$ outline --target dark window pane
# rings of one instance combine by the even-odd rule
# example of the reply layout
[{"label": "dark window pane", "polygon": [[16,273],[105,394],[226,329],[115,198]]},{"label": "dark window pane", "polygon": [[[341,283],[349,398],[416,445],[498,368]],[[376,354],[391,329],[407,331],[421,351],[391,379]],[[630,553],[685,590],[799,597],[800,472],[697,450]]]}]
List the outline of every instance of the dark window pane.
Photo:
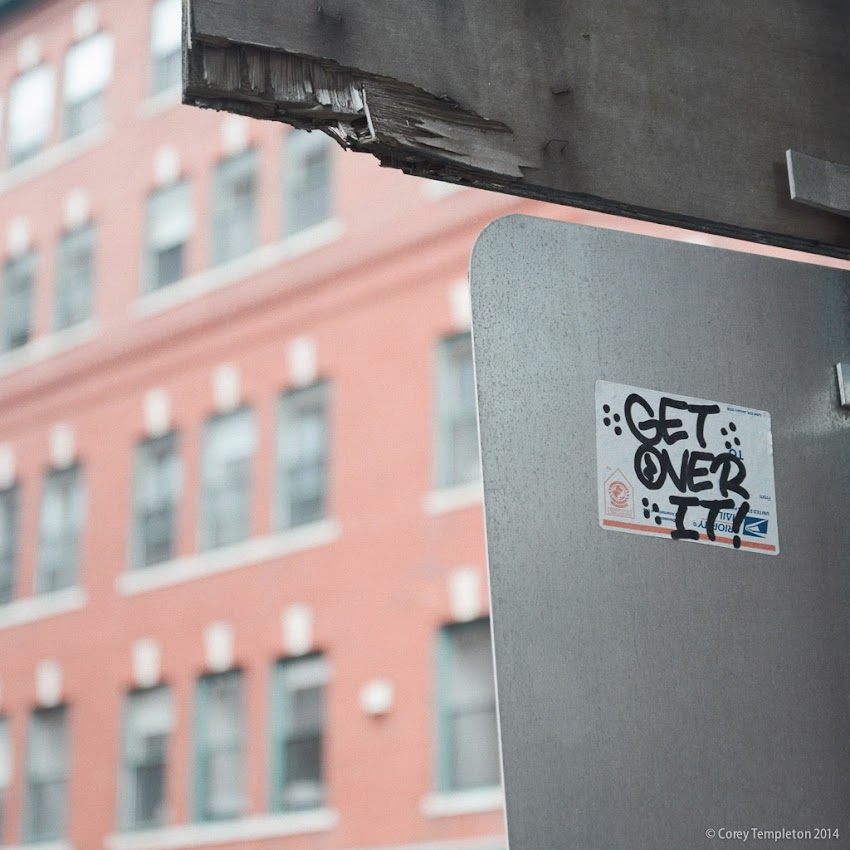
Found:
[{"label": "dark window pane", "polygon": [[218,264],[238,257],[254,249],[257,242],[257,167],[258,159],[256,150],[250,150],[222,162],[215,169],[212,248],[212,263]]},{"label": "dark window pane", "polygon": [[285,218],[288,234],[293,234],[327,220],[331,213],[331,189],[332,143],[323,133],[291,130],[285,138],[285,147],[287,152],[285,172],[286,188],[286,203]]},{"label": "dark window pane", "polygon": [[160,288],[180,280],[183,276],[183,266],[184,244],[181,243],[159,251],[155,252],[155,278],[153,282],[153,288]]},{"label": "dark window pane", "polygon": [[325,797],[323,758],[325,685],[329,674],[325,658],[317,655],[278,663],[276,675],[281,723],[275,751],[280,779],[279,793],[276,799],[278,807],[288,810],[321,806]]},{"label": "dark window pane", "polygon": [[499,784],[499,764],[497,744],[498,734],[495,706],[487,706],[477,710],[471,709],[455,713],[451,723],[451,744],[453,756],[453,766],[452,787],[459,789],[471,788]]},{"label": "dark window pane", "polygon": [[157,0],[151,10],[151,32],[150,45],[152,76],[152,93],[156,94],[180,84],[181,78],[181,0]]},{"label": "dark window pane", "polygon": [[165,823],[165,790],[168,744],[169,736],[173,726],[173,710],[170,691],[166,686],[130,693],[126,702],[124,795],[125,803],[125,825],[131,828],[153,827]]},{"label": "dark window pane", "polygon": [[94,228],[90,226],[64,236],[60,243],[57,258],[57,295],[55,326],[58,331],[90,318],[93,275]]},{"label": "dark window pane", "polygon": [[443,783],[451,790],[497,785],[500,779],[494,676],[492,662],[489,620],[447,627],[445,631],[448,670],[442,684],[443,721],[440,733],[446,737],[447,748],[443,750],[447,763],[442,765]]},{"label": "dark window pane", "polygon": [[323,383],[286,393],[282,400],[278,445],[280,476],[278,485],[280,496],[279,518],[282,527],[290,527],[318,520],[325,516],[326,509],[328,430],[327,417],[327,385]]},{"label": "dark window pane", "polygon": [[465,334],[445,340],[441,344],[439,385],[438,389],[439,413],[438,455],[440,464],[440,484],[445,487],[477,480],[480,476],[475,393],[471,341],[470,334]]},{"label": "dark window pane", "polygon": [[66,138],[72,138],[98,126],[105,120],[105,100],[103,92],[97,92],[79,101],[65,105],[65,132]]},{"label": "dark window pane", "polygon": [[68,768],[67,711],[65,706],[53,709],[35,711],[31,717],[27,772],[25,833],[29,841],[47,841],[62,838],[64,834]]},{"label": "dark window pane", "polygon": [[7,351],[24,345],[30,340],[31,332],[33,290],[36,265],[36,255],[31,252],[6,263],[4,271],[3,302],[4,324],[4,344]]},{"label": "dark window pane", "polygon": [[153,61],[153,94],[177,87],[181,83],[182,75],[182,61],[181,52],[179,48],[164,55],[156,56]]},{"label": "dark window pane", "polygon": [[171,284],[184,278],[185,247],[193,230],[190,185],[184,181],[160,189],[151,194],[148,200],[147,227],[146,289],[154,290]]},{"label": "dark window pane", "polygon": [[202,542],[205,549],[236,543],[247,538],[250,533],[251,481],[251,467],[256,440],[253,416],[251,410],[243,409],[213,419],[207,423],[204,438],[203,471]]},{"label": "dark window pane", "polygon": [[64,96],[64,133],[66,138],[72,138],[103,123],[105,116],[105,90],[112,76],[113,46],[112,36],[105,32],[98,32],[73,45],[66,53],[63,78]]},{"label": "dark window pane", "polygon": [[163,562],[173,557],[176,531],[176,516],[181,490],[181,472],[179,454],[179,440],[174,432],[161,437],[142,442],[137,451],[135,494],[136,525],[135,530],[136,552],[134,561],[135,566],[142,567]]},{"label": "dark window pane", "polygon": [[165,763],[150,763],[138,766],[134,770],[134,788],[133,813],[134,825],[138,827],[159,825],[163,822]]},{"label": "dark window pane", "polygon": [[0,492],[0,605],[13,600],[14,592],[18,543],[18,487],[12,487]]},{"label": "dark window pane", "polygon": [[198,731],[199,754],[198,763],[201,796],[199,814],[204,821],[236,817],[242,814],[245,805],[244,782],[244,728],[242,685],[241,671],[232,671],[227,673],[204,677],[201,681],[203,711],[201,715],[201,727]]},{"label": "dark window pane", "polygon": [[84,517],[84,499],[81,467],[75,466],[68,469],[51,471],[45,479],[40,521],[39,560],[36,587],[36,593],[52,592],[75,585],[80,539]]}]

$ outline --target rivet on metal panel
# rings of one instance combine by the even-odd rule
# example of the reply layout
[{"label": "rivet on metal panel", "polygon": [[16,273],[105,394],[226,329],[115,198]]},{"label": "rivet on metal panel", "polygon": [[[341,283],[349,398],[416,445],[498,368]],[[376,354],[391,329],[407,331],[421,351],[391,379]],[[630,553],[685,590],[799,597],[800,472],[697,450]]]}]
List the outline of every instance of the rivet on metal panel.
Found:
[{"label": "rivet on metal panel", "polygon": [[845,408],[850,408],[850,364],[846,363],[837,363],[836,368],[838,382],[840,405]]}]

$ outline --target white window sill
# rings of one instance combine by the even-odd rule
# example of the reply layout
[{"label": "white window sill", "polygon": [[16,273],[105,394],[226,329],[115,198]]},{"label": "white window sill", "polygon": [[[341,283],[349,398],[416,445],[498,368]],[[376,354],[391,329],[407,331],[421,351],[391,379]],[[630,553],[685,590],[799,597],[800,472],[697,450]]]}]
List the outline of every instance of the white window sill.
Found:
[{"label": "white window sill", "polygon": [[14,600],[4,605],[0,605],[0,629],[13,627],[80,610],[87,604],[88,598],[86,592],[78,587],[71,587],[62,590]]},{"label": "white window sill", "polygon": [[435,490],[425,496],[423,506],[426,513],[432,515],[439,515],[464,508],[481,504],[483,499],[483,487],[480,480],[464,484]]},{"label": "white window sill", "polygon": [[156,94],[149,97],[138,106],[138,115],[143,118],[151,118],[165,112],[182,103],[182,85],[178,85],[164,90]]},{"label": "white window sill", "polygon": [[73,850],[73,845],[67,842],[61,840],[48,842],[30,843],[22,845],[0,845],[0,850]]},{"label": "white window sill", "polygon": [[0,354],[0,376],[47,359],[94,339],[100,333],[100,325],[95,319],[89,319],[63,330],[36,337],[21,347]]},{"label": "white window sill", "polygon": [[234,545],[176,559],[161,564],[125,572],[116,579],[116,587],[119,593],[127,596],[194,580],[251,564],[261,563],[308,549],[330,544],[337,540],[340,534],[340,526],[333,520],[327,519],[280,533],[252,538]]},{"label": "white window sill", "polygon": [[100,125],[73,138],[47,148],[33,157],[9,168],[5,173],[0,173],[0,194],[57,167],[101,145],[108,139],[110,132],[108,125]]},{"label": "white window sill", "polygon": [[323,808],[301,812],[253,816],[227,822],[177,825],[146,831],[112,834],[105,839],[106,850],[171,850],[258,840],[301,834],[331,831],[339,822],[338,813],[334,810]]},{"label": "white window sill", "polygon": [[498,786],[451,792],[436,792],[424,797],[419,808],[426,817],[434,818],[500,810],[504,807],[504,797],[502,788]]},{"label": "white window sill", "polygon": [[322,223],[275,243],[261,247],[247,254],[200,273],[140,296],[132,305],[133,312],[139,316],[155,315],[185,302],[270,268],[282,262],[313,251],[339,238],[343,231],[342,223],[335,218]]}]

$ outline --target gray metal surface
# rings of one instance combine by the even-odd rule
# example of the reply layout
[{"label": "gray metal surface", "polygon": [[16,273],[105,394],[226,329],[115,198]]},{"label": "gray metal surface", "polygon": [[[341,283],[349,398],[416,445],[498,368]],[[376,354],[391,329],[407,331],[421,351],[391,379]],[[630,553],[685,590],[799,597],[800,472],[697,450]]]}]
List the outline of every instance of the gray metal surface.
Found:
[{"label": "gray metal surface", "polygon": [[[729,846],[733,841],[705,837],[708,829],[839,829],[839,839],[753,841],[753,847],[850,847],[850,711],[850,415],[839,406],[834,366],[850,353],[850,276],[847,272],[525,217],[508,217],[488,226],[475,245],[471,265],[474,348],[478,392],[497,678],[510,848],[514,850],[648,850]],[[597,521],[594,389],[598,379],[747,406],[771,412],[781,552],[776,557],[602,530]]]},{"label": "gray metal surface", "polygon": [[844,0],[707,0],[691,2],[568,0],[286,0],[184,0],[189,14],[183,98],[188,102],[334,131],[350,148],[375,154],[385,164],[430,177],[750,239],[850,257],[850,223],[845,217],[791,201],[784,153],[789,148],[833,162],[846,162],[850,137],[850,5]]}]

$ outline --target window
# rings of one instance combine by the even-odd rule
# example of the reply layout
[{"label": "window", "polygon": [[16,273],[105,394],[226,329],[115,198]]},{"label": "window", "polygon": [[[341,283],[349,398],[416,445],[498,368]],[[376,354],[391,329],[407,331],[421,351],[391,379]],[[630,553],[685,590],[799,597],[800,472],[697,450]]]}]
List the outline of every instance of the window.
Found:
[{"label": "window", "polygon": [[492,662],[489,619],[444,627],[441,634],[439,667],[440,745],[440,785],[442,790],[459,790],[498,785],[500,778],[494,681]]},{"label": "window", "polygon": [[13,599],[15,590],[16,561],[18,545],[18,525],[19,495],[18,488],[14,486],[0,492],[0,604],[8,603]]},{"label": "window", "polygon": [[95,231],[91,224],[64,235],[59,244],[57,262],[57,280],[55,326],[56,330],[61,330],[82,322],[90,316],[91,312]]},{"label": "window", "polygon": [[147,828],[159,826],[165,823],[165,787],[169,736],[173,728],[174,714],[170,690],[165,686],[129,693],[126,704],[123,790],[124,812],[124,826],[128,828]]},{"label": "window", "polygon": [[151,62],[151,89],[154,94],[179,86],[181,82],[182,72],[181,43],[182,28],[181,19],[181,0],[158,0],[153,5],[151,17],[151,40],[150,44]]},{"label": "window", "polygon": [[238,542],[247,538],[250,532],[251,467],[256,441],[253,412],[244,408],[231,413],[213,418],[206,425],[204,436],[201,548],[208,549]]},{"label": "window", "polygon": [[144,567],[171,559],[174,553],[177,507],[179,503],[181,484],[181,472],[178,435],[174,432],[143,442],[137,448],[135,486],[135,555],[133,562],[135,567]]},{"label": "window", "polygon": [[279,524],[283,527],[291,527],[320,519],[325,515],[326,507],[327,450],[327,384],[320,383],[309,387],[288,392],[282,397],[278,441],[278,466]]},{"label": "window", "polygon": [[31,334],[33,289],[36,266],[36,254],[32,251],[8,261],[4,270],[3,289],[4,337],[3,341],[5,350],[12,350],[23,346],[30,340]]},{"label": "window", "polygon": [[34,711],[31,716],[28,755],[25,821],[25,835],[28,842],[50,841],[62,838],[65,830],[68,763],[67,707],[62,706],[54,708]]},{"label": "window", "polygon": [[40,525],[39,558],[36,580],[36,593],[47,593],[72,586],[76,583],[81,534],[84,518],[84,501],[82,471],[78,464],[67,469],[51,471],[46,475],[41,510]]},{"label": "window", "polygon": [[205,821],[239,817],[244,809],[244,738],[242,672],[235,670],[220,674],[204,676],[200,679],[198,696],[196,768],[197,816],[199,820]]},{"label": "window", "polygon": [[440,486],[453,486],[478,480],[480,473],[476,413],[476,406],[471,339],[467,332],[442,341],[439,349],[438,420],[438,482]]},{"label": "window", "polygon": [[66,55],[64,70],[64,138],[72,138],[103,123],[105,119],[105,94],[112,75],[113,55],[113,40],[110,34],[101,31],[72,46]]},{"label": "window", "polygon": [[190,186],[184,181],[153,192],[149,197],[147,226],[148,240],[146,289],[153,290],[166,286],[181,279],[185,273],[185,249],[193,227]]},{"label": "window", "polygon": [[284,172],[286,208],[284,214],[287,234],[291,235],[328,219],[331,213],[331,184],[332,142],[324,133],[292,130],[284,138],[286,157]]},{"label": "window", "polygon": [[271,808],[278,811],[318,807],[324,803],[325,796],[323,754],[325,688],[328,678],[328,665],[321,655],[312,655],[304,658],[280,661],[275,667],[273,686],[274,709],[272,713],[272,762],[273,770]]},{"label": "window", "polygon": [[55,92],[54,70],[51,66],[41,65],[19,76],[12,84],[9,95],[8,115],[7,152],[9,166],[15,165],[37,154],[43,149],[49,138],[52,130]]},{"label": "window", "polygon": [[257,151],[250,150],[219,163],[215,170],[213,209],[212,262],[218,264],[238,257],[250,251],[255,247],[257,239],[256,213],[257,201]]},{"label": "window", "polygon": [[8,809],[8,798],[12,783],[13,773],[13,753],[11,737],[10,724],[7,718],[0,716],[0,846],[8,844],[10,839],[7,833]]}]

